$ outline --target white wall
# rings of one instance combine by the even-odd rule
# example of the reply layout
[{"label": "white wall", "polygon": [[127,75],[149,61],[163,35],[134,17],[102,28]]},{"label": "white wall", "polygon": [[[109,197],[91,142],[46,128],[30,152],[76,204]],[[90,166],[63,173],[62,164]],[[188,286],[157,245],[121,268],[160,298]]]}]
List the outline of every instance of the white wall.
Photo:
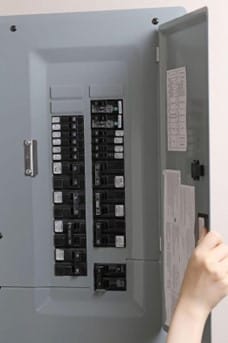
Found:
[{"label": "white wall", "polygon": [[[210,26],[209,44],[210,46],[210,111],[211,115],[210,119],[211,155],[211,225],[214,230],[220,231],[228,243],[228,146],[228,112],[227,108],[228,98],[228,47],[227,49],[228,39],[227,10],[228,6],[225,0],[164,0],[64,0],[0,0],[0,15],[54,12],[64,12],[115,9],[153,7],[176,6],[183,6],[188,11],[205,6],[209,6]],[[228,337],[227,323],[228,313],[228,300],[226,300],[218,306],[214,312],[212,324],[212,339],[213,343],[228,343]]]}]

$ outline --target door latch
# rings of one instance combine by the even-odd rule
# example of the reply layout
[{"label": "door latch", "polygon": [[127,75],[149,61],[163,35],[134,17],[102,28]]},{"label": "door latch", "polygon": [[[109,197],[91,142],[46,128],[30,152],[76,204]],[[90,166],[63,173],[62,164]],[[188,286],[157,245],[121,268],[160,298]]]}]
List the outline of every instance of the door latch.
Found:
[{"label": "door latch", "polygon": [[38,173],[37,153],[37,141],[35,140],[24,140],[24,164],[25,172],[24,170],[25,176],[35,177]]},{"label": "door latch", "polygon": [[194,181],[195,180],[200,180],[200,177],[203,177],[205,174],[205,169],[204,165],[201,165],[199,160],[194,160],[191,165],[191,175]]}]

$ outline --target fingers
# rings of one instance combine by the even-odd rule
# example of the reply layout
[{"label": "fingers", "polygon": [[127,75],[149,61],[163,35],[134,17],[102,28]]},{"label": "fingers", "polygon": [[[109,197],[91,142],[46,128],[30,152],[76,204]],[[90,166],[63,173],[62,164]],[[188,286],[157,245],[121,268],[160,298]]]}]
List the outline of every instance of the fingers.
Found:
[{"label": "fingers", "polygon": [[228,246],[223,243],[222,243],[218,245],[212,250],[211,255],[211,259],[215,261],[219,262],[223,260],[228,257]]},{"label": "fingers", "polygon": [[207,251],[213,249],[219,245],[223,243],[223,241],[222,237],[218,233],[214,231],[210,231],[210,232],[206,234],[206,235],[202,240],[200,243],[200,247],[205,250]]},{"label": "fingers", "polygon": [[220,266],[228,275],[228,257],[227,257],[220,262]]}]

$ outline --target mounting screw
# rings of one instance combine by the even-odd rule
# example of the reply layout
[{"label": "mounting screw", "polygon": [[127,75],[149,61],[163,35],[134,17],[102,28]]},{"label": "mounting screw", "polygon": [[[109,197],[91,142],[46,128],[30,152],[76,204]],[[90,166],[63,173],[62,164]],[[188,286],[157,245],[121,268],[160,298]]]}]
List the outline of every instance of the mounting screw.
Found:
[{"label": "mounting screw", "polygon": [[155,16],[152,20],[152,24],[154,25],[158,25],[159,23],[159,19],[156,17]]},{"label": "mounting screw", "polygon": [[16,25],[11,25],[10,28],[11,33],[12,32],[16,32],[17,30],[17,29]]}]

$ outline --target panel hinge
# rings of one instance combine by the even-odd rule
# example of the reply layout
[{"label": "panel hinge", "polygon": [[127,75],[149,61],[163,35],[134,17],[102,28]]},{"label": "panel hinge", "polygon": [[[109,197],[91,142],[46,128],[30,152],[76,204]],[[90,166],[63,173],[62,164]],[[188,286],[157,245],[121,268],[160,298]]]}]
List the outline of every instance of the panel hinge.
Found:
[{"label": "panel hinge", "polygon": [[157,46],[155,51],[156,55],[155,59],[156,63],[159,63],[160,61],[160,48],[161,47]]}]

